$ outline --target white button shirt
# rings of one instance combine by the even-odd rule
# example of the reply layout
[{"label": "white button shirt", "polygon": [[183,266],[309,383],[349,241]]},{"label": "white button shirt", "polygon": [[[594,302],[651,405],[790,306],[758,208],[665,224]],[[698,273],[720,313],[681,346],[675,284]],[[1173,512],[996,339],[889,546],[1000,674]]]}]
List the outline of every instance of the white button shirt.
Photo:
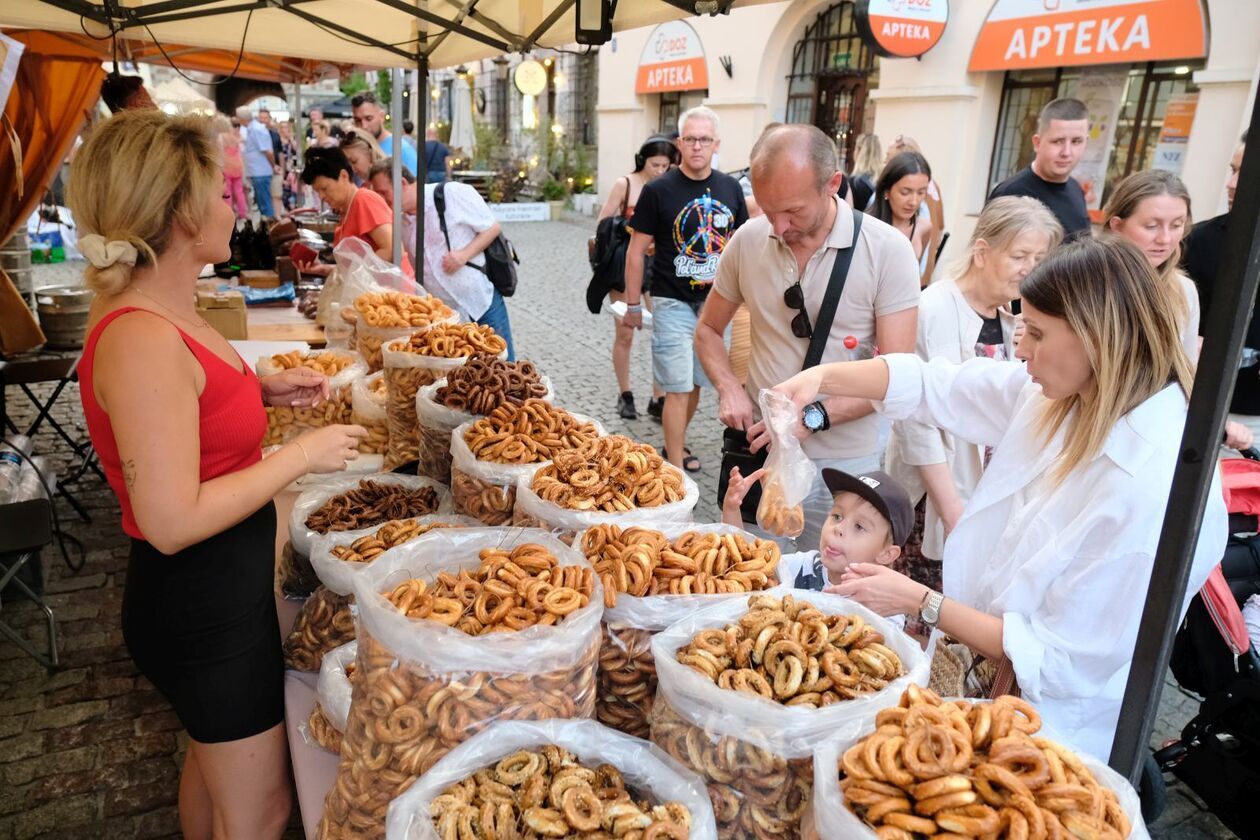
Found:
[{"label": "white button shirt", "polygon": [[[442,258],[449,252],[467,247],[477,236],[496,224],[490,208],[472,186],[449,181],[444,188],[445,216],[450,242],[449,249],[442,232],[433,197],[436,184],[424,185],[425,225],[423,283],[427,290],[458,311],[465,320],[476,320],[486,313],[493,300],[493,287],[485,274],[466,265],[450,275],[442,267]],[[485,254],[478,254],[470,262],[480,266],[485,266]],[[415,238],[413,227],[411,239]]]},{"label": "white button shirt", "polygon": [[[944,594],[971,607],[1003,618],[1003,649],[1011,660],[1023,695],[1041,711],[1046,727],[1072,747],[1107,761],[1113,740],[1186,416],[1186,399],[1174,384],[1146,400],[1117,423],[1097,457],[1078,467],[1058,486],[1051,485],[1052,463],[1063,447],[1062,430],[1047,444],[1036,425],[1047,401],[1020,363],[975,359],[959,365],[941,361],[925,362],[910,353],[884,356],[890,372],[890,388],[880,410],[893,419],[911,418],[940,427],[967,442],[996,447],[992,458],[945,547],[943,565]],[[1181,615],[1224,553],[1228,527],[1218,471],[1214,476]]]}]

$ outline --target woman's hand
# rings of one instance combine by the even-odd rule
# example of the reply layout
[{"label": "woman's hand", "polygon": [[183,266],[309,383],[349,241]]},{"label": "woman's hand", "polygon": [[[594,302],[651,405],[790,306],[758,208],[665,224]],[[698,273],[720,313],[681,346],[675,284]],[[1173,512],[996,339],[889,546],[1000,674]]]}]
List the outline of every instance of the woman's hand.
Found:
[{"label": "woman's hand", "polygon": [[822,365],[817,365],[811,368],[804,370],[776,386],[772,389],[785,395],[800,409],[817,399],[821,390],[822,380]]},{"label": "woman's hand", "polygon": [[1225,446],[1240,452],[1250,448],[1254,445],[1254,435],[1248,427],[1235,421],[1227,421],[1225,425]]},{"label": "woman's hand", "polygon": [[843,573],[841,584],[826,587],[825,591],[852,598],[882,616],[891,616],[903,614],[916,614],[928,588],[889,568],[875,563],[854,563]]},{"label": "woman's hand", "polygon": [[298,367],[260,378],[264,400],[269,406],[290,407],[314,407],[327,400],[330,394],[328,381],[325,376],[310,368]]},{"label": "woman's hand", "polygon": [[332,425],[304,433],[294,441],[305,453],[308,463],[308,473],[332,473],[344,470],[349,462],[357,458],[359,444],[367,435],[366,429],[357,425]]},{"label": "woman's hand", "polygon": [[743,523],[741,508],[742,503],[753,486],[761,479],[765,472],[764,467],[755,471],[745,478],[738,467],[733,467],[730,471],[726,494],[723,503],[723,523],[738,526]]},{"label": "woman's hand", "polygon": [[306,262],[302,262],[298,261],[293,263],[300,273],[305,274],[324,276],[328,276],[333,271],[334,267],[330,264],[322,263],[316,260]]}]

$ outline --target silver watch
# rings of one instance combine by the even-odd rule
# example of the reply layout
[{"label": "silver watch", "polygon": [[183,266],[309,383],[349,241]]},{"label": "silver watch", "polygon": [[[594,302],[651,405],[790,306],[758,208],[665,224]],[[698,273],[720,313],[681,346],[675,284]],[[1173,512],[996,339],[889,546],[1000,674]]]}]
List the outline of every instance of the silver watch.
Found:
[{"label": "silver watch", "polygon": [[921,621],[928,626],[935,629],[940,619],[940,610],[944,600],[943,594],[935,591],[929,591],[925,596],[919,610],[919,616]]}]

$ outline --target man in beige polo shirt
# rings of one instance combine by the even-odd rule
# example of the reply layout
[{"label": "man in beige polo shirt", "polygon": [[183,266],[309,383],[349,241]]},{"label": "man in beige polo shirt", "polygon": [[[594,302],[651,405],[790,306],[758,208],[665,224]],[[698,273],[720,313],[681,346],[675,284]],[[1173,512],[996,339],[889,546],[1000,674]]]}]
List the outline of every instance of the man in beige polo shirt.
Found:
[{"label": "man in beige polo shirt", "polygon": [[[728,244],[695,333],[696,350],[706,372],[719,391],[719,419],[730,428],[745,430],[753,452],[765,447],[769,437],[757,416],[756,397],[761,389],[773,387],[801,370],[838,250],[852,245],[854,222],[851,207],[835,198],[841,179],[834,142],[814,126],[788,124],[765,132],[752,150],[750,173],[754,196],[765,215],[740,227]],[[874,217],[864,216],[845,285],[821,359],[823,363],[857,358],[877,348],[880,353],[914,352],[919,292],[918,266],[908,238]],[[815,550],[832,499],[820,475],[823,467],[858,474],[879,468],[878,422],[870,402],[844,398],[825,399],[823,429],[811,432],[798,420],[797,435],[820,471],[812,493],[805,503],[806,527],[796,543],[801,550]],[[734,376],[721,337],[741,303],[747,306],[751,324],[751,349],[746,386]],[[803,318],[801,309],[788,305],[803,299]],[[819,426],[815,412],[810,425]]]}]

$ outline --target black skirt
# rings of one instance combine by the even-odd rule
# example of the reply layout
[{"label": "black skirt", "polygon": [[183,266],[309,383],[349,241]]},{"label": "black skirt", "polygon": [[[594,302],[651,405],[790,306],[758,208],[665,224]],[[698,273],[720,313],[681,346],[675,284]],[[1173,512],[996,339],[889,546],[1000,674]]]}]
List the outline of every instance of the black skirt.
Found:
[{"label": "black skirt", "polygon": [[260,734],[284,720],[283,663],[273,579],[276,518],[274,504],[270,502],[248,518],[225,531],[172,555],[163,555],[147,542],[133,539],[122,609],[124,640],[138,668],[170,702],[192,739],[204,743],[233,741]]}]

